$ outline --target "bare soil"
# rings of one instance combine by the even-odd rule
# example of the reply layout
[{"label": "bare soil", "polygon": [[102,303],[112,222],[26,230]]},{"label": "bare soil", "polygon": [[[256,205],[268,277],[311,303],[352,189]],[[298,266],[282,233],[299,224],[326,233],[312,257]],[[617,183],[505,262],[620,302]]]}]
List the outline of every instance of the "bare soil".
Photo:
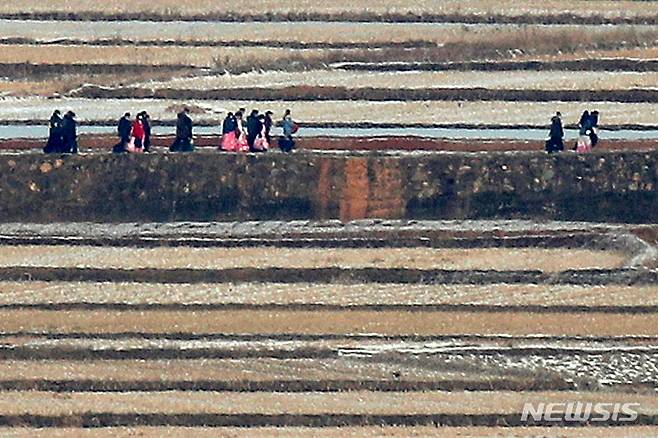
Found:
[{"label": "bare soil", "polygon": [[627,256],[612,251],[518,248],[437,249],[433,248],[343,249],[229,248],[114,248],[47,246],[5,246],[0,251],[0,266],[90,267],[135,269],[140,268],[176,268],[219,269],[243,267],[317,268],[331,266],[361,268],[366,267],[393,268],[510,270],[541,270],[547,272],[558,272],[571,269],[598,268],[607,269],[622,267]]},{"label": "bare soil", "polygon": [[258,414],[361,414],[384,415],[407,414],[515,414],[521,412],[524,403],[566,402],[571,401],[615,403],[639,403],[638,412],[654,416],[658,410],[658,399],[651,395],[614,393],[560,392],[475,392],[375,393],[371,392],[343,393],[195,393],[173,391],[166,393],[103,393],[57,394],[42,392],[0,393],[0,414],[5,415],[66,415],[90,412],[125,413],[156,413],[179,414],[185,413]]},{"label": "bare soil", "polygon": [[187,311],[66,311],[0,310],[0,330],[7,332],[32,331],[45,331],[59,333],[84,332],[102,333],[131,332],[158,333],[178,332],[187,333],[234,333],[347,334],[370,333],[397,335],[507,334],[512,335],[528,335],[537,334],[579,336],[654,336],[658,334],[658,314],[628,314],[593,312],[556,313],[544,312],[539,313],[525,312],[502,313],[496,312],[438,311],[434,312],[378,311],[265,311],[243,310]]},{"label": "bare soil", "polygon": [[0,282],[0,304],[10,305],[27,304],[80,303],[173,304],[220,304],[235,303],[259,305],[274,304],[376,305],[423,305],[462,304],[508,306],[526,306],[530,305],[551,306],[658,306],[658,285],[617,286],[528,284],[459,285],[441,284],[434,285],[364,284],[335,284],[331,285],[300,283],[296,284],[258,283],[218,284],[178,284],[39,282]]},{"label": "bare soil", "polygon": [[227,360],[159,360],[139,361],[119,360],[72,362],[62,361],[1,361],[0,366],[0,375],[2,380],[86,380],[154,382],[167,380],[174,381],[252,381],[293,380],[391,380],[403,368],[402,379],[418,381],[437,381],[455,379],[472,379],[476,381],[486,381],[493,376],[479,369],[477,372],[437,370],[411,364],[405,365],[394,363],[371,362],[348,358],[315,360],[317,359],[263,359]]}]

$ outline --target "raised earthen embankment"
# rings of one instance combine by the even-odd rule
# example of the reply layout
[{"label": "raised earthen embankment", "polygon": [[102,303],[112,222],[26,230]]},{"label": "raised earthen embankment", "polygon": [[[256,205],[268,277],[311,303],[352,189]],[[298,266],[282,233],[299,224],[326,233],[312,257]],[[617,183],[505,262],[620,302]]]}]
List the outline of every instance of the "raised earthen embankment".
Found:
[{"label": "raised earthen embankment", "polygon": [[120,222],[133,221],[287,219],[339,218],[345,220],[360,218],[528,218],[646,223],[658,221],[658,151],[632,152],[603,152],[587,155],[568,154],[548,156],[540,152],[488,153],[399,153],[298,152],[294,154],[234,155],[206,151],[183,155],[162,154],[118,156],[114,155],[46,156],[39,154],[6,154],[0,156],[0,222],[101,221]]}]

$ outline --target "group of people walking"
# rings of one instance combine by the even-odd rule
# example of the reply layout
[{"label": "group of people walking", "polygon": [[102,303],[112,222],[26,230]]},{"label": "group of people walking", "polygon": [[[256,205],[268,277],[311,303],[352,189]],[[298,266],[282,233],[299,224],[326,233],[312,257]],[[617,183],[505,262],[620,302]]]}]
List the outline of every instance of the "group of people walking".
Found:
[{"label": "group of people walking", "polygon": [[[264,152],[270,149],[272,144],[273,112],[269,111],[261,115],[255,108],[244,121],[243,119],[246,110],[241,108],[235,113],[229,112],[222,125],[222,134],[219,149],[228,152]],[[150,151],[152,143],[152,127],[150,117],[146,111],[142,111],[133,118],[128,111],[118,120],[117,131],[119,142],[111,149],[115,153],[142,153]],[[78,153],[76,116],[71,110],[62,117],[60,111],[56,110],[51,117],[49,139],[43,151],[47,153]],[[190,152],[194,150],[193,125],[189,108],[184,108],[177,116],[175,140],[169,149],[172,152]],[[287,109],[282,121],[283,135],[278,138],[279,148],[286,153],[292,151],[296,145],[293,136],[299,128],[292,119],[291,111]]]},{"label": "group of people walking", "polygon": [[125,113],[119,121],[117,130],[120,141],[113,147],[113,152],[118,153],[134,153],[149,152],[151,144],[151,128],[150,117],[146,111],[141,111],[133,120],[130,113]]},{"label": "group of people walking", "polygon": [[75,112],[69,111],[62,116],[60,110],[55,110],[49,121],[49,138],[43,152],[50,153],[78,153],[77,128],[77,124]]},{"label": "group of people walking", "polygon": [[[219,149],[228,152],[265,152],[272,147],[272,128],[274,124],[271,110],[261,114],[256,108],[244,119],[245,109],[241,108],[234,113],[229,112],[223,122],[221,139]],[[141,153],[150,151],[152,134],[150,117],[146,111],[141,111],[133,120],[130,113],[126,113],[119,120],[117,130],[119,141],[113,148],[114,153]],[[49,137],[43,152],[50,153],[78,153],[77,124],[75,112],[69,111],[62,116],[60,110],[55,110],[49,121]],[[578,153],[591,152],[598,142],[599,111],[586,111],[582,115],[578,123],[579,135],[574,150]],[[170,148],[170,152],[190,152],[194,150],[193,135],[193,124],[188,107],[177,114],[176,137]],[[549,137],[545,146],[547,153],[564,151],[564,131],[561,112],[552,117]],[[286,111],[281,123],[283,134],[278,140],[279,148],[286,153],[292,151],[296,145],[293,136],[298,130],[298,125],[293,121],[290,109]]]},{"label": "group of people walking", "polygon": [[[271,131],[274,124],[271,110],[262,115],[255,109],[244,119],[245,109],[241,108],[235,113],[229,112],[222,125],[222,134],[219,149],[228,152],[264,152],[270,149],[272,142]],[[130,113],[126,113],[120,120],[118,124],[118,133],[120,141],[112,150],[117,153],[127,152],[134,153],[149,152],[151,144],[151,124],[149,115],[144,111],[138,114],[134,120],[130,119]],[[193,131],[193,124],[188,107],[177,114],[176,137],[170,148],[170,152],[190,152],[194,150]],[[287,110],[283,119],[283,135],[279,140],[279,146],[285,152],[290,152],[295,145],[292,135],[298,130],[297,126],[292,120],[291,111]]]},{"label": "group of people walking", "polygon": [[[223,122],[222,129],[222,137],[220,146],[220,150],[228,152],[264,152],[270,149],[272,142],[271,132],[274,122],[272,118],[273,112],[268,111],[263,114],[259,113],[259,110],[255,109],[246,118],[246,124],[243,118],[246,110],[241,108],[235,113],[229,112]],[[292,120],[291,111],[287,109],[282,121],[283,135],[278,141],[280,149],[285,152],[289,152],[294,149],[295,143],[292,136],[297,132],[297,126]]]},{"label": "group of people walking", "polygon": [[[592,151],[592,148],[596,146],[598,142],[598,133],[599,111],[594,111],[590,112],[586,109],[581,116],[578,124],[579,134],[576,144],[573,149],[578,153],[587,153]],[[559,152],[564,150],[564,132],[561,113],[557,112],[555,116],[551,118],[551,125],[549,137],[546,143],[546,151],[549,153]]]}]

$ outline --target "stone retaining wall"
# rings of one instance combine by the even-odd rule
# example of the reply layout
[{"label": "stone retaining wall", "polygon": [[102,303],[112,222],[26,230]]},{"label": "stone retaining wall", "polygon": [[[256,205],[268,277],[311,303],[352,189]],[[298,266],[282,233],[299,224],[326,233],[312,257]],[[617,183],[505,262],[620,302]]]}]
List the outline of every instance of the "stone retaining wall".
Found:
[{"label": "stone retaining wall", "polygon": [[137,221],[283,219],[366,218],[535,218],[646,223],[658,221],[658,152],[607,152],[580,156],[570,153],[552,157],[538,152],[494,153],[325,153],[300,151],[294,154],[233,155],[208,152],[189,154],[50,156],[35,154],[0,154],[0,222],[101,221],[118,222]]}]

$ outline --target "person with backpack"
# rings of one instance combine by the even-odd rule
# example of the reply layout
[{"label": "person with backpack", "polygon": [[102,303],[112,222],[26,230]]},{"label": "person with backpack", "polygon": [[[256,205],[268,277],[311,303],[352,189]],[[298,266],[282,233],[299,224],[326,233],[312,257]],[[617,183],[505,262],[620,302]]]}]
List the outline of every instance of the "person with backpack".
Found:
[{"label": "person with backpack", "polygon": [[283,136],[279,138],[279,145],[280,149],[284,152],[291,152],[295,147],[295,142],[293,136],[298,130],[298,125],[293,121],[290,109],[287,109],[282,120],[282,124]]}]

